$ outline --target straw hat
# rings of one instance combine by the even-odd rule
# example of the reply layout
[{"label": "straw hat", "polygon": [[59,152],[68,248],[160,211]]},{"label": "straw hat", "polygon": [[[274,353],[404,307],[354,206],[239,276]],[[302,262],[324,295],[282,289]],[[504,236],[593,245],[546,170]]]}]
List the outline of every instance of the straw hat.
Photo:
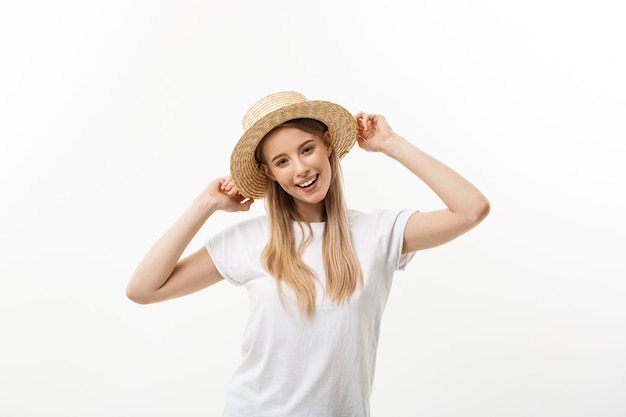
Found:
[{"label": "straw hat", "polygon": [[255,158],[255,151],[263,137],[275,127],[289,120],[301,118],[308,118],[320,121],[328,127],[334,151],[339,159],[346,155],[357,140],[357,126],[350,112],[338,105],[327,101],[311,101],[301,94],[293,91],[286,91],[272,94],[261,99],[250,108],[243,118],[243,125],[244,133],[235,146],[231,155],[230,169],[232,177],[241,194],[246,198],[260,199],[264,197],[266,189],[267,179],[263,169],[259,167]]}]

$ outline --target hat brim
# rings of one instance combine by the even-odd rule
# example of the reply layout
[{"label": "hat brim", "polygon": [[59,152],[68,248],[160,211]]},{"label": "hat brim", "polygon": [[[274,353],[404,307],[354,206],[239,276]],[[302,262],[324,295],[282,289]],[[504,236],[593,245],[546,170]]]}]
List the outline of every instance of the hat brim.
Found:
[{"label": "hat brim", "polygon": [[334,151],[339,159],[346,155],[356,142],[358,133],[356,122],[351,114],[344,108],[334,103],[323,101],[306,101],[285,106],[263,116],[247,129],[236,144],[231,155],[230,168],[232,178],[240,193],[246,198],[259,199],[264,198],[268,180],[262,168],[259,167],[255,159],[255,152],[261,140],[275,127],[290,120],[304,118],[319,120],[328,127]]}]

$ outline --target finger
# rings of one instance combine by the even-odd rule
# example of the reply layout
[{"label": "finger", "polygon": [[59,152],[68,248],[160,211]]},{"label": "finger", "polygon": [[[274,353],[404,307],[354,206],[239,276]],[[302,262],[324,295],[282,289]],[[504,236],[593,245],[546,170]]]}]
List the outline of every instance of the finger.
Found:
[{"label": "finger", "polygon": [[358,146],[362,149],[367,150],[367,139],[364,138],[360,136],[358,136],[357,139]]},{"label": "finger", "polygon": [[367,131],[367,114],[363,112],[360,112],[355,116],[356,118],[358,130],[362,137],[366,137]]},{"label": "finger", "polygon": [[226,181],[224,183],[222,188],[227,192],[232,192],[233,190],[237,190],[237,189],[234,182],[231,177],[228,177]]},{"label": "finger", "polygon": [[361,117],[361,122],[363,125],[363,133],[365,133],[365,138],[366,136],[366,139],[369,134],[370,130],[372,130],[372,115],[367,113],[363,113]]},{"label": "finger", "polygon": [[226,185],[228,178],[229,177],[225,176],[223,177],[219,177],[218,180],[219,184],[219,188],[222,190],[225,190],[226,186]]},{"label": "finger", "polygon": [[366,140],[370,138],[373,134],[375,130],[376,124],[372,121],[374,116],[369,114],[363,113],[362,119],[361,119],[363,127],[361,131],[361,135],[364,140]]},{"label": "finger", "polygon": [[226,194],[230,197],[231,197],[242,196],[240,195],[238,190],[233,184],[232,187],[226,190]]}]

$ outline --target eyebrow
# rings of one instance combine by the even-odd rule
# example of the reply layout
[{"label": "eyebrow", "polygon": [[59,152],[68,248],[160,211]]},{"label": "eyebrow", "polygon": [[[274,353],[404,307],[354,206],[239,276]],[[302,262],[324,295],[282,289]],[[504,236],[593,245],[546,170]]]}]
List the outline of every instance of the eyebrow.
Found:
[{"label": "eyebrow", "polygon": [[[315,142],[313,139],[308,139],[299,146],[298,149],[299,150],[306,146],[310,143]],[[284,153],[282,153],[275,156],[271,159],[271,162],[274,162],[275,160],[287,155]]]}]

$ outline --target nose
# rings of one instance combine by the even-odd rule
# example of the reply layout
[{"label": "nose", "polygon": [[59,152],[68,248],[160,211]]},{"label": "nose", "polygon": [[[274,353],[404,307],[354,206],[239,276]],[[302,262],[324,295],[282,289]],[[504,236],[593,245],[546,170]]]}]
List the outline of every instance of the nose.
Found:
[{"label": "nose", "polygon": [[294,160],[294,162],[296,170],[296,175],[299,177],[306,177],[310,171],[310,169],[306,163],[305,163],[302,159],[298,158]]}]

